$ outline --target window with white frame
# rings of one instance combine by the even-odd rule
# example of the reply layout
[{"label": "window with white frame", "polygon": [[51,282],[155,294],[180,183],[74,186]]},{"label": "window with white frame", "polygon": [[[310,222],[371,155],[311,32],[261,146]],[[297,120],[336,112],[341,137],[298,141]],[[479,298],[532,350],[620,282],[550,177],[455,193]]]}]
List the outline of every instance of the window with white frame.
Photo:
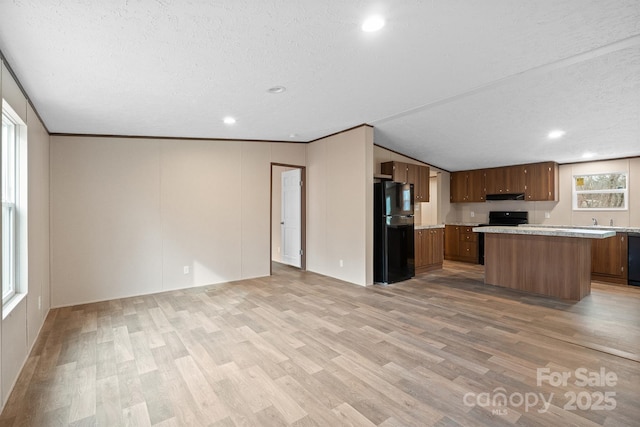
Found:
[{"label": "window with white frame", "polygon": [[2,224],[2,299],[3,305],[17,293],[17,272],[18,268],[17,235],[17,206],[18,188],[17,181],[18,155],[20,124],[11,110],[3,102],[2,117],[2,125],[1,160],[0,168],[1,172]]},{"label": "window with white frame", "polygon": [[613,173],[585,174],[573,176],[573,210],[628,210],[628,174],[624,172],[615,172]]}]

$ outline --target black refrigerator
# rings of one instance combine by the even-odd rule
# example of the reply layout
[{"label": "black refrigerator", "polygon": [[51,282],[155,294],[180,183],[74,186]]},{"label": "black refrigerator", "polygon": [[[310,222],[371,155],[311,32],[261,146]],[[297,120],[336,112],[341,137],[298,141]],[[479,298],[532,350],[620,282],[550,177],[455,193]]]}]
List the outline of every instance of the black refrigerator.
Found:
[{"label": "black refrigerator", "polygon": [[374,282],[388,284],[409,279],[415,275],[414,244],[414,221],[413,184],[407,184],[386,181],[374,184]]}]

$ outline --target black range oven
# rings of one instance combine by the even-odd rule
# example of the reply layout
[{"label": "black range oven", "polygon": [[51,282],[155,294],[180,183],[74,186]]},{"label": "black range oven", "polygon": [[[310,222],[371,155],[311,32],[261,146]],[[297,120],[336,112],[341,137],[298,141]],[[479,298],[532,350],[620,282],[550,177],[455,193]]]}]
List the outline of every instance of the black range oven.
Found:
[{"label": "black range oven", "polygon": [[[524,211],[490,211],[489,216],[489,224],[479,224],[479,227],[486,226],[517,226],[521,224],[528,224],[528,212]],[[484,266],[484,233],[478,233],[479,247],[479,263]]]}]

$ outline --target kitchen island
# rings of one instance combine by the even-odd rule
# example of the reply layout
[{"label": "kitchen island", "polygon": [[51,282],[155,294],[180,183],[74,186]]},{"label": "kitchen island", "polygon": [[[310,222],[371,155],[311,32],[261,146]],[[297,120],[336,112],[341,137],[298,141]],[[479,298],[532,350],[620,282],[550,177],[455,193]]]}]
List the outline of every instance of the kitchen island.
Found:
[{"label": "kitchen island", "polygon": [[602,239],[614,236],[616,231],[595,229],[538,227],[532,226],[520,227],[488,226],[473,228],[474,232],[485,233],[485,283],[532,293],[572,300],[580,300],[591,293],[591,239]]}]

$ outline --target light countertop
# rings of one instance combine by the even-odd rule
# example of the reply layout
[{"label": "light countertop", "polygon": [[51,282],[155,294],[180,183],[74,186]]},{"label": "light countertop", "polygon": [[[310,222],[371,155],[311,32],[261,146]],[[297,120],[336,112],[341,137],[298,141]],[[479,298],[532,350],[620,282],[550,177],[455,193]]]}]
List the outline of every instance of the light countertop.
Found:
[{"label": "light countertop", "polygon": [[556,228],[573,229],[580,228],[578,229],[597,230],[603,230],[621,232],[640,233],[640,227],[620,226],[609,226],[605,225],[591,226],[562,225],[532,224],[522,224],[518,227],[525,227],[548,228]]},{"label": "light countertop", "polygon": [[582,228],[560,227],[556,228],[548,227],[538,227],[533,225],[524,227],[496,226],[477,227],[473,229],[474,232],[525,235],[550,236],[583,238],[602,239],[615,236],[616,232],[611,230],[607,230],[595,228]]},{"label": "light countertop", "polygon": [[444,224],[436,224],[434,225],[415,225],[414,228],[415,230],[432,229],[444,228]]}]

